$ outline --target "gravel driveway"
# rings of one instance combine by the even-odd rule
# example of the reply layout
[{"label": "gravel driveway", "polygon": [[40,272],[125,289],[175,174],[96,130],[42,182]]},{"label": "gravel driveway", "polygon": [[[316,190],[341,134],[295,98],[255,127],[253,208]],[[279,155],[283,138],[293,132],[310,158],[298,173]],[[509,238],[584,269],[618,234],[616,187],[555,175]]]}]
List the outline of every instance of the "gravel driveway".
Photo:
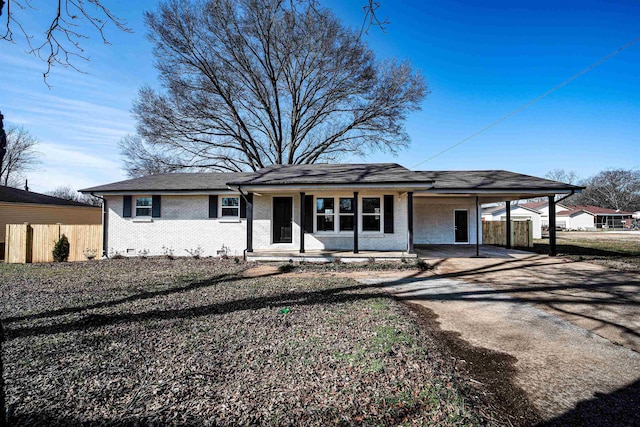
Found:
[{"label": "gravel driveway", "polygon": [[[437,265],[434,276],[401,279],[390,283],[390,289],[399,298],[419,304],[436,313],[442,329],[459,333],[461,338],[473,345],[508,354],[516,359],[514,383],[523,389],[542,417],[552,425],[582,424],[595,425],[640,425],[640,341],[640,277],[584,262],[575,262],[517,251],[503,251],[499,258],[451,258],[429,261]],[[367,282],[377,279],[363,279]]]}]

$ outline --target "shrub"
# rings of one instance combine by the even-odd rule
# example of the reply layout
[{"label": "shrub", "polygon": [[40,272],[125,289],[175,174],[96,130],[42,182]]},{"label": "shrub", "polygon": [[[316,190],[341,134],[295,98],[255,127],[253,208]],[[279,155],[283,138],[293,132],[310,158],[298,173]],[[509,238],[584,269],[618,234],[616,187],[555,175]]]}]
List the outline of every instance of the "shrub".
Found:
[{"label": "shrub", "polygon": [[65,262],[68,260],[70,249],[70,245],[67,237],[63,234],[55,243],[54,248],[52,252],[53,258],[55,262]]},{"label": "shrub", "polygon": [[292,263],[288,263],[286,264],[281,264],[278,268],[279,273],[287,273],[292,272],[295,268],[295,267]]},{"label": "shrub", "polygon": [[423,271],[429,270],[433,269],[433,266],[427,263],[427,262],[420,258],[416,258],[415,262],[415,266],[419,269]]}]

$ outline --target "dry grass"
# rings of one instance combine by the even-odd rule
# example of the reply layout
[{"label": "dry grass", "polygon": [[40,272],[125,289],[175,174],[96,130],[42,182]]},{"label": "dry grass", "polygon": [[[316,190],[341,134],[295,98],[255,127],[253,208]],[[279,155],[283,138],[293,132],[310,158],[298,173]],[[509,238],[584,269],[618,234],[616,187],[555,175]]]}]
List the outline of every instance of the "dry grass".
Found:
[{"label": "dry grass", "polygon": [[[557,237],[557,248],[558,254],[575,260],[592,262],[625,271],[640,272],[640,234],[633,232],[618,234],[606,232],[558,232]],[[539,253],[548,253],[548,239],[535,239],[533,250]]]},{"label": "dry grass", "polygon": [[240,274],[246,265],[207,259],[129,259],[66,264],[0,265],[3,321],[7,339],[3,346],[7,400],[13,425],[328,425],[479,425],[488,422],[460,389],[470,390],[471,379],[464,378],[415,321],[415,314],[378,289],[346,279],[266,276],[246,278]]}]

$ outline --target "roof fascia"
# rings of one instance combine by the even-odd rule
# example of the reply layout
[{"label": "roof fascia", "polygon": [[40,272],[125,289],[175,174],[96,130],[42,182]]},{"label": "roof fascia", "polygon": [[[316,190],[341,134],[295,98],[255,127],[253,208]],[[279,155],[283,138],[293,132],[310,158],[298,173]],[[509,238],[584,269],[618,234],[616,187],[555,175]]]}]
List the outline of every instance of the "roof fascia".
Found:
[{"label": "roof fascia", "polygon": [[231,189],[241,188],[246,191],[255,191],[266,192],[271,191],[276,192],[284,190],[308,190],[341,189],[392,189],[406,191],[423,191],[433,186],[433,182],[426,183],[426,182],[408,182],[404,183],[362,183],[328,184],[324,183],[314,184],[279,184],[275,185],[271,184],[247,184],[229,183],[228,186]]},{"label": "roof fascia", "polygon": [[232,190],[228,189],[210,190],[154,190],[146,189],[122,191],[118,190],[108,191],[83,191],[83,193],[94,195],[107,196],[130,195],[148,194],[161,195],[203,195],[226,194],[238,194],[237,190]]}]

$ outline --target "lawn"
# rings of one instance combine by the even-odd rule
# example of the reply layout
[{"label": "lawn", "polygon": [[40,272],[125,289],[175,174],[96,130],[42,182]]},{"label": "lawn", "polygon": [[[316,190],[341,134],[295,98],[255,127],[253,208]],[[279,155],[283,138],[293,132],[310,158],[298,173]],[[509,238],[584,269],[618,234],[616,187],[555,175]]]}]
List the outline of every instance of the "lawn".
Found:
[{"label": "lawn", "polygon": [[[576,260],[584,260],[623,270],[640,272],[640,233],[634,232],[619,233],[603,232],[557,232],[557,248],[558,254]],[[548,253],[548,239],[535,239],[533,250],[540,253]]]},{"label": "lawn", "polygon": [[37,265],[0,265],[3,322],[6,338],[2,351],[8,411],[12,425],[380,425],[481,425],[492,422],[476,396],[483,393],[451,360],[418,325],[415,313],[377,288],[343,278],[269,275],[260,277],[243,277],[244,263],[231,260],[154,258]]}]

